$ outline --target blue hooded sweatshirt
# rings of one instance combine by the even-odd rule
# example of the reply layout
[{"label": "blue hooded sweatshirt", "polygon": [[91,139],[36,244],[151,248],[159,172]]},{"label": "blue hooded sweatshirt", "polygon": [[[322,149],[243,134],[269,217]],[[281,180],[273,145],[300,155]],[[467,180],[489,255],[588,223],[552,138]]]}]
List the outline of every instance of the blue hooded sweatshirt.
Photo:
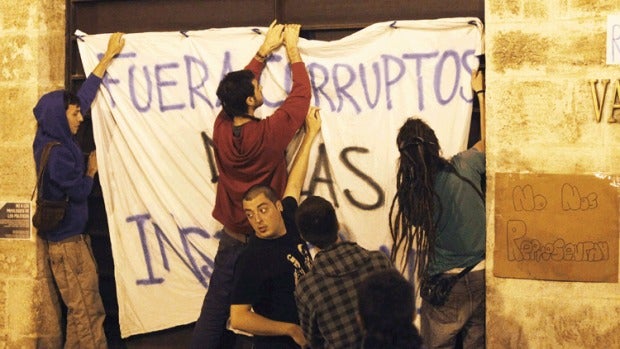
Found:
[{"label": "blue hooded sweatshirt", "polygon": [[[44,199],[58,201],[68,199],[68,206],[65,217],[60,227],[47,233],[44,238],[56,242],[83,233],[88,219],[88,209],[87,200],[93,185],[93,178],[86,176],[84,156],[77,142],[70,130],[64,106],[63,91],[59,90],[45,94],[41,97],[33,110],[38,125],[33,145],[33,150],[36,167],[38,174],[42,151],[47,143],[54,141],[60,142],[60,145],[54,146],[51,150],[43,180],[41,193]],[[96,95],[101,82],[100,78],[91,74],[77,93],[80,103],[81,112],[84,114],[89,110],[90,106]]]}]

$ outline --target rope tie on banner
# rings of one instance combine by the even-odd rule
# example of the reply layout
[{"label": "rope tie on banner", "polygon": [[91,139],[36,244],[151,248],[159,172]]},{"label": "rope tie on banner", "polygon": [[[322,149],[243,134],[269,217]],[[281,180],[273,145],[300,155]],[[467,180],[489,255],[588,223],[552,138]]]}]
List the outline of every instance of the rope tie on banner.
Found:
[{"label": "rope tie on banner", "polygon": [[187,35],[187,31],[180,31],[180,32],[184,37],[188,38],[190,36]]},{"label": "rope tie on banner", "polygon": [[261,29],[255,28],[253,28],[252,31],[257,34],[260,35],[262,34],[260,30]]},{"label": "rope tie on banner", "polygon": [[84,35],[79,35],[75,34],[74,36],[75,36],[77,40],[84,42],[84,38],[83,40]]},{"label": "rope tie on banner", "polygon": [[388,26],[394,29],[395,29],[399,28],[396,26],[397,21],[396,20],[394,21]]}]

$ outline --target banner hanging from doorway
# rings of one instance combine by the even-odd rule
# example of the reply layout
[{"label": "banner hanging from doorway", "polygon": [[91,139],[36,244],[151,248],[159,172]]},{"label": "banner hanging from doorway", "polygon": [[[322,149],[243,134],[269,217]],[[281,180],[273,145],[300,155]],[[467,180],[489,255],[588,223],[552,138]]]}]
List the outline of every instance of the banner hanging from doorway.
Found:
[{"label": "banner hanging from doorway", "polygon": [[[266,28],[243,27],[183,32],[158,32],[125,34],[125,48],[109,68],[92,110],[100,180],[104,196],[114,260],[122,337],[159,330],[193,322],[197,319],[208,287],[221,226],[211,215],[215,199],[217,173],[210,144],[214,119],[221,108],[215,92],[220,79],[228,72],[244,68],[263,41]],[[322,134],[315,143],[304,190],[308,194],[324,196],[336,206],[345,237],[367,248],[389,251],[391,245],[388,224],[389,207],[394,194],[398,152],[394,142],[398,129],[408,117],[416,116],[424,119],[436,132],[446,157],[466,148],[472,108],[471,71],[479,66],[477,56],[482,54],[482,24],[476,18],[451,18],[447,19],[377,23],[342,39],[330,42],[300,39],[300,50],[312,83],[312,104],[321,108]],[[265,103],[258,111],[258,117],[267,117],[283,100],[291,86],[285,49],[281,48],[270,57],[261,78]],[[109,34],[89,35],[77,32],[80,53],[85,71],[91,72],[106,48]]]}]

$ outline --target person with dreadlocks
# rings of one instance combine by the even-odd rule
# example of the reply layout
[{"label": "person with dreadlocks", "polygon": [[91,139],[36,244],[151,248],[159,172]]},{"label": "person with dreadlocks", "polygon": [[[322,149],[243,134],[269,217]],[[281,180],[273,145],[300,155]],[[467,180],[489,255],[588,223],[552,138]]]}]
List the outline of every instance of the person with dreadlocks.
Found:
[{"label": "person with dreadlocks", "polygon": [[428,348],[454,348],[458,337],[462,339],[463,348],[485,348],[485,285],[484,264],[486,232],[485,205],[482,186],[485,170],[485,107],[483,74],[479,71],[473,71],[471,86],[480,104],[481,139],[471,148],[456,155],[449,160],[442,157],[439,142],[434,132],[424,121],[410,117],[400,129],[397,138],[400,157],[397,175],[397,192],[390,208],[390,229],[393,241],[392,259],[395,263],[398,256],[402,256],[406,265],[409,258],[409,251],[413,248],[415,252],[414,262],[418,278],[422,283],[435,277],[460,276],[443,305],[434,305],[423,298],[421,310],[421,335]]}]

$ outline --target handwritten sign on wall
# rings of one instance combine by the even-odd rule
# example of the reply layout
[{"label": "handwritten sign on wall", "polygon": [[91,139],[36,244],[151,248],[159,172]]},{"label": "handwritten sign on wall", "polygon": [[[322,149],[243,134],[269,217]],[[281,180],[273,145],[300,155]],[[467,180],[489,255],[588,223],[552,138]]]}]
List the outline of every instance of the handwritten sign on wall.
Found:
[{"label": "handwritten sign on wall", "polygon": [[607,31],[607,46],[606,62],[611,65],[616,64],[614,65],[620,64],[620,14],[614,14],[608,16]]},{"label": "handwritten sign on wall", "polygon": [[570,281],[603,282],[618,282],[618,189],[611,180],[591,175],[521,174],[498,173],[496,177],[495,204],[495,228],[494,275],[500,277]]}]

